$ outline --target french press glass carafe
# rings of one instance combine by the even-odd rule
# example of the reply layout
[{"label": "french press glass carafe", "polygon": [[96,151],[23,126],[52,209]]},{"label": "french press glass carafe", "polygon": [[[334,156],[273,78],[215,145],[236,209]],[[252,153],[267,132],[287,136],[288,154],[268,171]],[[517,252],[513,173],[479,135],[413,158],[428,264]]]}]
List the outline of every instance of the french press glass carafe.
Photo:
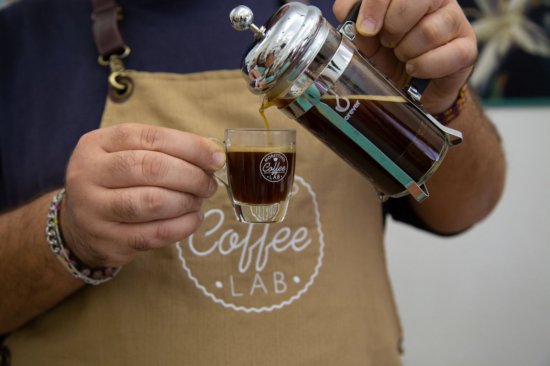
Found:
[{"label": "french press glass carafe", "polygon": [[462,140],[462,134],[442,125],[422,108],[420,103],[421,93],[429,81],[413,79],[406,87],[400,89],[359,52],[352,41],[356,35],[355,24],[359,3],[352,11],[345,22],[335,29],[323,17],[320,10],[316,7],[294,2],[282,6],[264,26],[258,27],[253,24],[253,12],[245,6],[238,6],[231,12],[230,17],[233,27],[238,30],[252,30],[256,39],[243,62],[242,71],[252,93],[261,95],[289,117],[299,123],[369,180],[379,193],[381,200],[411,194],[418,202],[428,197],[425,183],[441,164],[449,147],[457,146]]}]

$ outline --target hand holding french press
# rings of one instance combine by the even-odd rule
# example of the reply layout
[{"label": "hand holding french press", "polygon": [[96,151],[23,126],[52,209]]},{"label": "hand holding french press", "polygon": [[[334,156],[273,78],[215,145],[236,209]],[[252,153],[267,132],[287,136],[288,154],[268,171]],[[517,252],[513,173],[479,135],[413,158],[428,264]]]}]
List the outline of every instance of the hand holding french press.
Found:
[{"label": "hand holding french press", "polygon": [[[439,113],[450,107],[456,99],[459,91],[471,74],[477,55],[477,45],[475,33],[456,0],[420,0],[416,1],[398,0],[363,0],[358,10],[356,18],[356,27],[358,34],[354,42],[358,47],[380,70],[400,86],[406,85],[409,75],[417,79],[434,79],[422,95],[422,101],[426,110],[431,113]],[[336,0],[333,9],[337,18],[342,22],[358,2],[355,0]]]}]

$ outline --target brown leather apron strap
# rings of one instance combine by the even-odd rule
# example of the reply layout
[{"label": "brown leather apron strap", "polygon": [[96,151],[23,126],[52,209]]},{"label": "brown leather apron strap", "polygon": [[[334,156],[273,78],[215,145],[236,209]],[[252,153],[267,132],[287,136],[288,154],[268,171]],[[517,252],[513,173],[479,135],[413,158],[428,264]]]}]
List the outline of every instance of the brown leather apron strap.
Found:
[{"label": "brown leather apron strap", "polygon": [[119,22],[122,18],[122,8],[113,0],[91,0],[93,8],[92,18],[93,24],[93,36],[99,53],[106,61],[111,55],[124,53],[127,47],[120,31]]},{"label": "brown leather apron strap", "polygon": [[109,95],[112,100],[116,102],[123,102],[129,98],[133,90],[133,81],[127,74],[122,60],[130,53],[130,48],[126,45],[119,28],[119,23],[122,19],[122,8],[113,0],[91,0],[93,8],[92,18],[93,24],[93,32],[94,40],[100,55],[98,61],[101,66],[109,66],[110,72],[108,79],[110,87],[109,90]]}]

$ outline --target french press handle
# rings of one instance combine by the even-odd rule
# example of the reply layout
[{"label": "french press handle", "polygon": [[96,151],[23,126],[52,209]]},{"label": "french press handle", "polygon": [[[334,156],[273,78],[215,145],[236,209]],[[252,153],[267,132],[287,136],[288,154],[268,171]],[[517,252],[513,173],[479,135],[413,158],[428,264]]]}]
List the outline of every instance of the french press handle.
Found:
[{"label": "french press handle", "polygon": [[[357,2],[345,18],[345,19],[337,29],[352,41],[356,34],[356,29],[355,24],[357,20],[362,1]],[[408,85],[404,87],[405,92],[409,94],[414,100],[420,101],[422,95],[428,86],[432,79],[419,79],[414,77],[410,80]]]}]

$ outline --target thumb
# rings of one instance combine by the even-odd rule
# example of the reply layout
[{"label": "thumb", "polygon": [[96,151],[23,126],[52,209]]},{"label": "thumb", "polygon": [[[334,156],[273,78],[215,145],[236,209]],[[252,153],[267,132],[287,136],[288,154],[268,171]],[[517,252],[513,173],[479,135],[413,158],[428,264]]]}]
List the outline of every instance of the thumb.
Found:
[{"label": "thumb", "polygon": [[[353,40],[357,47],[365,56],[370,57],[376,53],[380,46],[380,42],[378,36],[363,36],[359,33],[358,29],[359,25],[358,24],[362,18],[361,13],[360,13],[357,19],[353,19],[356,23],[356,27],[357,33],[356,38]],[[336,0],[333,6],[333,11],[335,15],[339,22],[343,22],[346,18],[352,9],[359,0]],[[361,6],[364,7],[365,3]]]}]

